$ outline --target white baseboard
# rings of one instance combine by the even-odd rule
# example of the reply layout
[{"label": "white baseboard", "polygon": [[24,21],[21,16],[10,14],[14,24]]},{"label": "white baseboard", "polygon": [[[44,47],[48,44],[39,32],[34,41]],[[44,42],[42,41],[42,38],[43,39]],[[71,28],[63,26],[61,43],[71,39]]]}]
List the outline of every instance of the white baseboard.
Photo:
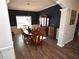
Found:
[{"label": "white baseboard", "polygon": [[0,48],[0,52],[11,49],[13,48],[13,45],[8,46],[3,48]]},{"label": "white baseboard", "polygon": [[64,44],[60,44],[58,43],[56,44],[60,47],[64,47]]},{"label": "white baseboard", "polygon": [[58,43],[56,44],[60,47],[63,47],[68,43],[72,41],[74,39],[70,39],[72,40],[67,41],[62,44]]},{"label": "white baseboard", "polygon": [[8,46],[3,48],[0,48],[0,53],[1,57],[0,58],[3,59],[15,59],[15,55],[13,45]]}]

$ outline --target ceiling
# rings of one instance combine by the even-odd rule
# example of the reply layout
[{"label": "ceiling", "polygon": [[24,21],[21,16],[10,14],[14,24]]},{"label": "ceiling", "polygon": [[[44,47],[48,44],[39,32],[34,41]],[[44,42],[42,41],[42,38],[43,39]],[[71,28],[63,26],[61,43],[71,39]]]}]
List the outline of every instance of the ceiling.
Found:
[{"label": "ceiling", "polygon": [[[8,8],[11,9],[15,10],[19,10],[32,11],[40,11],[49,7],[56,5],[56,2],[53,0],[10,0],[10,2],[8,4]],[[29,5],[26,4],[29,2]]]}]

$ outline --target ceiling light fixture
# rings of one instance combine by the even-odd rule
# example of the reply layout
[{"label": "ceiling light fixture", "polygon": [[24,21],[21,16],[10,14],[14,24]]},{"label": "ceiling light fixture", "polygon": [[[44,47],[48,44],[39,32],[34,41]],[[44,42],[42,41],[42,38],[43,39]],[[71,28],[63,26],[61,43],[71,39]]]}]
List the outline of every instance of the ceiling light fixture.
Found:
[{"label": "ceiling light fixture", "polygon": [[56,3],[59,4],[60,4],[59,0],[57,0]]},{"label": "ceiling light fixture", "polygon": [[28,17],[30,13],[29,13],[30,1],[28,0],[26,4],[27,6],[27,15]]}]

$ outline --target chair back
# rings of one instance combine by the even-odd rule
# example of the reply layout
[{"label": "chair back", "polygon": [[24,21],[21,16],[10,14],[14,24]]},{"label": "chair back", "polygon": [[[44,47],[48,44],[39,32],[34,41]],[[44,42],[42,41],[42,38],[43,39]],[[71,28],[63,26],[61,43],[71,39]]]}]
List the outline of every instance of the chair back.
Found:
[{"label": "chair back", "polygon": [[40,28],[36,29],[32,32],[32,34],[34,38],[33,39],[34,44],[36,45],[40,45],[42,42],[43,37],[42,34],[42,30],[41,32]]}]

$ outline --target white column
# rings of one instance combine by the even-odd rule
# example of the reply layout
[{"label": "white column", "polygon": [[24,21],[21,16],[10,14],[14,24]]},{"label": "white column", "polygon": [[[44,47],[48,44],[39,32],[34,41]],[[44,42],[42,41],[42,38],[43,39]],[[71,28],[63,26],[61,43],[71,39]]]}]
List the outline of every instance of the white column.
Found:
[{"label": "white column", "polygon": [[60,26],[59,30],[58,39],[57,45],[61,47],[62,47],[69,42],[73,40],[76,26],[77,21],[78,13],[76,14],[75,23],[76,24],[70,25],[70,21],[71,13],[72,10],[68,8],[63,8],[65,9],[61,9],[61,13]]},{"label": "white column", "polygon": [[6,1],[7,0],[0,0],[0,59],[15,59],[15,56],[14,51],[12,38],[11,34],[10,25],[9,19],[7,6]]}]

